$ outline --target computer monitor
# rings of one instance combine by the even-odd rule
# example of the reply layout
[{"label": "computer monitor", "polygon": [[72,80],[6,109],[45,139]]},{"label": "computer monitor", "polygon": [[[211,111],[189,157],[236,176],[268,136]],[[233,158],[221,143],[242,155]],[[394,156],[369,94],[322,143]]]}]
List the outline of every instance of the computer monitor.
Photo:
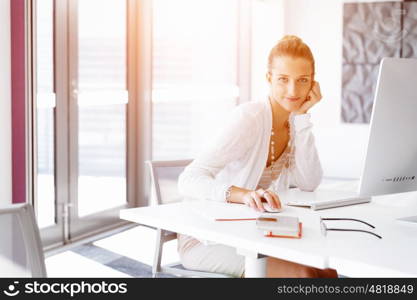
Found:
[{"label": "computer monitor", "polygon": [[[403,58],[384,58],[381,62],[379,72],[370,124],[369,136],[364,165],[359,185],[359,196],[370,196],[417,191],[417,59]],[[406,219],[417,222],[417,216]]]}]

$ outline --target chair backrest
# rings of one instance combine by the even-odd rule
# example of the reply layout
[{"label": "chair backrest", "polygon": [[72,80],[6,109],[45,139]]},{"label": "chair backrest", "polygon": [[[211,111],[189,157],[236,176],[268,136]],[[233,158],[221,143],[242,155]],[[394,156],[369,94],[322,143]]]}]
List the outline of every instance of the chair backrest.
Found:
[{"label": "chair backrest", "polygon": [[32,206],[28,204],[15,204],[1,207],[0,208],[0,277],[46,277],[45,261],[38,226],[35,220],[35,216]]},{"label": "chair backrest", "polygon": [[149,169],[151,178],[152,193],[149,205],[156,204],[156,205],[177,202],[181,201],[182,198],[178,192],[177,183],[179,176],[186,166],[192,162],[190,158],[189,160],[181,160],[159,161],[152,161],[148,160],[146,163]]}]

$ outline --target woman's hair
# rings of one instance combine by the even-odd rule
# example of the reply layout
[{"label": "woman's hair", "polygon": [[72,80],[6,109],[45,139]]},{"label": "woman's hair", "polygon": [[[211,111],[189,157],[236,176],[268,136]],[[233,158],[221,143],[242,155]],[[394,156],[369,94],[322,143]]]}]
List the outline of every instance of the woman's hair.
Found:
[{"label": "woman's hair", "polygon": [[309,47],[303,42],[301,38],[293,35],[285,35],[271,50],[268,59],[268,70],[271,70],[273,63],[274,58],[282,56],[288,56],[294,58],[304,58],[311,62],[313,71],[313,76],[315,72],[315,63],[313,55]]}]

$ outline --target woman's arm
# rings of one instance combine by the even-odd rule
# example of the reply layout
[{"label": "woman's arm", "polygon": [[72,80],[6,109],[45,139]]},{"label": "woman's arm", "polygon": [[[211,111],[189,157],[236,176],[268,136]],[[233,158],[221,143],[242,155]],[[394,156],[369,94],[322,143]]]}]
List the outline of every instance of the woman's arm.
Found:
[{"label": "woman's arm", "polygon": [[181,195],[196,198],[203,198],[218,201],[225,201],[225,191],[229,188],[227,183],[216,181],[216,175],[229,163],[242,157],[253,143],[253,129],[255,126],[254,117],[245,113],[239,105],[233,112],[230,119],[221,134],[211,141],[204,151],[197,156],[191,164],[187,166],[179,178],[178,187]]},{"label": "woman's arm", "polygon": [[307,191],[314,191],[321,182],[323,173],[319,157],[315,145],[314,137],[312,133],[312,124],[310,120],[310,114],[301,114],[297,115],[293,115],[292,125],[293,123],[294,147],[295,145],[294,154],[294,165],[291,171],[290,178],[290,183],[295,185],[302,190]]}]

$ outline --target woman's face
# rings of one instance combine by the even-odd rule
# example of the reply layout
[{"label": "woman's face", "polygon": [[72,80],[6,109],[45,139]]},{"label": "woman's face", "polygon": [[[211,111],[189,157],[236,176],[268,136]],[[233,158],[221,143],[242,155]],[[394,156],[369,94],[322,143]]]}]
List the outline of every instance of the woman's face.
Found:
[{"label": "woman's face", "polygon": [[280,57],[276,57],[273,61],[271,69],[267,74],[267,79],[270,85],[270,97],[282,106],[287,112],[295,112],[307,98],[312,87],[313,79],[313,71],[311,62],[303,58],[294,58],[287,56]]}]

